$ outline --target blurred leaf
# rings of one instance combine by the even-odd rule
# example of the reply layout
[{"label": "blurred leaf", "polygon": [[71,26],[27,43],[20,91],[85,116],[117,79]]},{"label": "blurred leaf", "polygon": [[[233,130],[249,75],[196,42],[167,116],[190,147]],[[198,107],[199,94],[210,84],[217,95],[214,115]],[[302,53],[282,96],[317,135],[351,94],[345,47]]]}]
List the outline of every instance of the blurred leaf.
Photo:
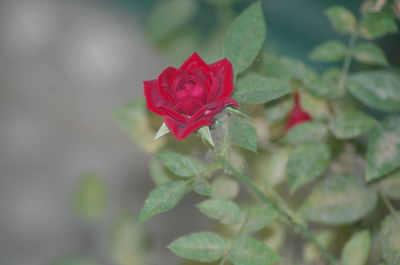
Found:
[{"label": "blurred leaf", "polygon": [[210,130],[208,126],[202,126],[198,131],[198,132],[200,135],[202,140],[203,140],[207,143],[214,149],[215,149],[214,143],[211,135]]},{"label": "blurred leaf", "polygon": [[[318,249],[313,243],[308,242],[304,245],[303,254],[304,258],[307,263],[312,264],[317,264],[321,263],[321,259],[323,258],[320,251]],[[315,233],[314,237],[315,237],[317,242],[323,246],[323,247],[328,248],[334,238],[335,233],[331,230],[323,230],[317,232],[319,233]]]},{"label": "blurred leaf", "polygon": [[97,221],[104,216],[108,201],[106,188],[105,184],[96,173],[92,172],[81,175],[81,179],[76,189],[75,196],[75,206],[83,218],[89,221]]},{"label": "blurred leaf", "polygon": [[332,79],[324,78],[318,78],[320,79],[316,79],[309,83],[306,87],[307,91],[314,96],[319,98],[326,99],[332,99],[341,96],[342,92],[337,81]]},{"label": "blurred leaf", "polygon": [[290,191],[294,191],[300,187],[314,180],[320,176],[325,170],[329,164],[331,157],[331,152],[327,145],[320,143],[314,143],[310,144],[304,144],[296,147],[290,156],[287,165],[286,171],[288,180],[287,180]]},{"label": "blurred leaf", "polygon": [[350,76],[348,84],[350,93],[367,106],[374,109],[385,112],[393,112],[400,111],[400,75],[398,72],[386,70],[380,70],[376,71],[372,71],[357,73]]},{"label": "blurred leaf", "polygon": [[143,222],[151,217],[155,215],[169,210],[176,206],[176,205],[184,196],[187,191],[187,186],[188,186],[186,181],[175,181],[162,184],[153,189],[148,196],[145,201],[140,213],[140,222]]},{"label": "blurred leaf", "polygon": [[245,149],[255,152],[257,151],[257,144],[258,140],[257,136],[256,131],[253,126],[247,123],[237,121],[230,124],[229,125],[229,137],[233,144],[237,145]]},{"label": "blurred leaf", "polygon": [[[150,14],[148,19],[147,26],[147,31],[150,37],[154,41],[159,41],[163,39],[175,31],[181,28],[187,24],[193,16],[196,10],[197,6],[197,1],[191,0],[162,0],[164,1],[159,1]],[[171,14],[175,14],[172,17]]]},{"label": "blurred leaf", "polygon": [[278,218],[278,214],[273,208],[268,206],[263,205],[261,206],[253,206],[247,209],[246,217],[246,221],[244,225],[244,231],[251,233],[252,232],[258,231],[265,228],[271,224],[272,222]]},{"label": "blurred leaf", "polygon": [[370,137],[368,144],[366,158],[367,165],[366,172],[366,180],[368,181],[379,178],[395,170],[400,167],[400,116],[393,116],[384,120],[380,126],[374,131]]},{"label": "blurred leaf", "polygon": [[150,175],[155,185],[157,186],[164,183],[169,182],[173,180],[165,171],[163,166],[159,159],[155,157],[154,157],[150,160],[149,167]]},{"label": "blurred leaf", "polygon": [[234,71],[236,75],[248,68],[255,59],[259,53],[266,37],[266,29],[261,2],[257,1],[245,10],[233,22],[227,34],[224,45],[224,57],[225,57],[232,62]]},{"label": "blurred leaf", "polygon": [[370,234],[368,230],[364,230],[357,233],[351,237],[349,241],[347,241],[343,248],[341,257],[342,265],[365,265],[367,262],[369,254],[371,243],[371,239]]},{"label": "blurred leaf", "polygon": [[115,225],[114,230],[112,234],[111,247],[111,259],[115,265],[126,265],[137,264],[144,265],[149,264],[147,249],[145,245],[145,239],[143,231],[143,228],[133,221],[133,217],[129,215],[124,215],[116,221],[118,222]]},{"label": "blurred leaf", "polygon": [[330,128],[332,132],[337,138],[342,139],[350,139],[355,138],[361,136],[365,134],[374,128],[377,123],[377,121],[371,117],[361,112],[357,111],[352,111],[350,112],[346,112],[337,116],[332,118],[330,122]]},{"label": "blurred leaf", "polygon": [[312,121],[310,122],[305,122],[298,125],[294,127],[289,131],[285,137],[285,141],[290,144],[295,145],[306,143],[315,142],[320,142],[326,139],[328,132],[328,128],[324,123],[316,121]]},{"label": "blurred leaf", "polygon": [[238,182],[228,177],[224,176],[218,176],[220,177],[215,178],[213,182],[211,184],[211,191],[212,189],[211,197],[215,199],[223,199],[228,200],[233,199],[238,195],[239,191],[239,186]]},{"label": "blurred leaf", "polygon": [[356,20],[353,14],[346,8],[342,6],[331,6],[325,10],[325,14],[329,19],[333,28],[338,32],[343,34],[350,33],[355,31],[356,24]]},{"label": "blurred leaf", "polygon": [[400,200],[400,171],[398,171],[384,178],[380,183],[380,190],[388,197],[392,199],[399,200]]},{"label": "blurred leaf", "polygon": [[205,170],[206,167],[203,162],[197,159],[193,158],[177,153],[161,153],[159,156],[164,165],[178,176],[187,177],[193,176],[199,173],[204,170]]},{"label": "blurred leaf", "polygon": [[340,225],[352,223],[362,218],[371,212],[375,208],[377,201],[377,194],[371,189],[367,188],[363,182],[356,177],[349,175],[334,175],[329,177],[319,184],[314,188],[304,204],[301,211],[307,220],[329,225]]},{"label": "blurred leaf", "polygon": [[311,115],[314,120],[324,120],[331,116],[328,104],[326,100],[320,99],[313,96],[305,91],[303,91],[301,95],[300,101],[303,108]]},{"label": "blurred leaf", "polygon": [[223,224],[231,225],[236,224],[240,221],[240,208],[235,202],[228,200],[208,199],[196,205],[196,206],[202,213],[210,218],[218,220]]},{"label": "blurred leaf", "polygon": [[290,97],[284,99],[271,102],[265,105],[265,114],[267,118],[267,121],[271,123],[276,122],[282,120],[287,117],[288,114],[293,107],[293,99]]},{"label": "blurred leaf", "polygon": [[234,265],[267,265],[272,264],[278,261],[279,259],[278,255],[267,246],[263,243],[253,238],[249,237],[240,237],[235,243],[231,251],[229,258]]},{"label": "blurred leaf", "polygon": [[365,43],[361,43],[356,46],[354,52],[354,56],[356,60],[362,63],[376,65],[388,66],[388,62],[384,53],[382,49],[377,45],[373,43],[369,42],[363,42]]},{"label": "blurred leaf", "polygon": [[346,47],[342,42],[335,40],[331,40],[323,43],[314,48],[311,52],[309,56],[310,59],[315,61],[324,62],[335,62],[340,61],[345,58],[346,51]]},{"label": "blurred leaf", "polygon": [[360,28],[359,30],[362,36],[366,39],[373,39],[382,37],[390,33],[396,33],[397,31],[396,21],[389,12],[383,11],[378,12],[366,13],[362,18],[360,24]]},{"label": "blurred leaf", "polygon": [[229,247],[224,238],[214,233],[208,232],[198,232],[200,233],[195,233],[181,237],[173,241],[168,247],[172,252],[181,257],[198,261],[205,262],[212,262],[217,260],[221,258],[228,249]]},{"label": "blurred leaf", "polygon": [[166,122],[163,122],[156,134],[154,138],[155,139],[157,139],[169,133],[170,132],[168,128],[165,123]]},{"label": "blurred leaf", "polygon": [[282,182],[286,180],[286,167],[289,157],[291,153],[291,149],[287,147],[283,147],[275,150],[267,157],[259,155],[257,157],[255,169],[259,178],[257,182],[261,189],[267,191],[271,187],[281,184]]},{"label": "blurred leaf", "polygon": [[139,145],[148,152],[153,152],[163,145],[165,143],[164,139],[160,139],[157,141],[153,141],[154,131],[150,128],[149,120],[146,114],[146,106],[144,100],[140,99],[127,104],[119,109],[115,113],[115,117],[119,124],[122,129]]},{"label": "blurred leaf", "polygon": [[198,177],[194,179],[193,182],[192,187],[193,185],[193,190],[197,193],[204,196],[210,196],[212,192],[210,184],[208,181],[208,179],[204,177]]},{"label": "blurred leaf", "polygon": [[268,78],[252,73],[253,74],[248,74],[238,80],[237,85],[237,89],[235,90],[233,95],[236,100],[241,103],[251,103],[256,104],[265,103],[281,97],[289,93],[292,89],[287,81],[280,80],[272,78]]},{"label": "blurred leaf", "polygon": [[[381,224],[380,241],[384,259],[388,265],[396,265],[400,264],[400,234],[399,223],[395,216],[389,214]],[[399,212],[395,213],[399,215]]]}]

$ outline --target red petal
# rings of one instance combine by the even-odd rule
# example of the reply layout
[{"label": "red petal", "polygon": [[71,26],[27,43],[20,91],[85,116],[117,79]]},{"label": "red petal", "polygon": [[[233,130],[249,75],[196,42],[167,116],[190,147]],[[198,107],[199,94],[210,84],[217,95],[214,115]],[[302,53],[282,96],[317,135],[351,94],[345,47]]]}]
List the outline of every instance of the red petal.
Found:
[{"label": "red petal", "polygon": [[201,119],[189,124],[187,123],[180,122],[169,117],[165,117],[165,122],[167,126],[173,135],[179,140],[181,140],[185,138],[190,134],[196,130],[204,126],[209,126],[212,124],[211,120],[205,119]]},{"label": "red petal", "polygon": [[196,53],[193,53],[191,57],[190,57],[183,63],[179,69],[180,70],[187,70],[191,68],[191,64],[194,63],[196,64],[197,62],[197,65],[207,71],[209,70],[209,67],[199,55],[195,52]]},{"label": "red petal", "polygon": [[143,82],[144,86],[144,92],[147,104],[148,109],[153,112],[160,115],[164,115],[166,113],[158,107],[160,107],[160,106],[164,101],[159,92],[157,80],[152,80],[150,81],[145,81]]},{"label": "red petal", "polygon": [[160,95],[164,97],[166,101],[172,101],[175,105],[176,101],[175,99],[172,95],[171,90],[171,85],[174,76],[177,71],[177,69],[173,67],[169,67],[166,69],[159,75],[158,80],[158,84],[160,92]]},{"label": "red petal", "polygon": [[214,71],[215,75],[215,79],[213,79],[213,83],[209,92],[209,101],[221,99],[227,97],[231,95],[234,89],[233,78],[233,70],[232,65],[227,59],[223,59],[214,63],[209,66]]}]

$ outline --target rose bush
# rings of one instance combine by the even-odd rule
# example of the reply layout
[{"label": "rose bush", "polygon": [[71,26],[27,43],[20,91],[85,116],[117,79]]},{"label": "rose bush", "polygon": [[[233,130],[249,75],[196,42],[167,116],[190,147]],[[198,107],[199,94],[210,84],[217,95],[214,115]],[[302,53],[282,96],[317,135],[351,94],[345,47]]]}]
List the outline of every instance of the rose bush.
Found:
[{"label": "rose bush", "polygon": [[179,69],[169,67],[163,71],[157,79],[149,81],[144,81],[144,92],[146,99],[148,109],[157,114],[165,117],[165,124],[177,139],[183,139],[194,131],[204,126],[210,126],[214,117],[223,109],[229,105],[236,107],[239,105],[230,96],[234,89],[232,64],[226,59],[207,65],[196,52],[191,57],[186,60]]}]

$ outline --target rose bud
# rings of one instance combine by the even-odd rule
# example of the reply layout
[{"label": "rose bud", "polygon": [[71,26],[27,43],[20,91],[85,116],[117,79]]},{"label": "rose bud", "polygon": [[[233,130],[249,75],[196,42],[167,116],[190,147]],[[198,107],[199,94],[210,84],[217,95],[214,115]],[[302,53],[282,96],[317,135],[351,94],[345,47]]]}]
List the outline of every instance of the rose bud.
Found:
[{"label": "rose bud", "polygon": [[231,63],[226,59],[221,60],[211,64],[206,64],[196,52],[191,57],[186,60],[179,69],[169,67],[162,72],[157,79],[149,81],[144,81],[144,92],[148,109],[153,112],[159,115],[164,116],[166,125],[172,133],[178,139],[183,139],[191,133],[204,126],[211,126],[213,118],[228,105],[238,107],[237,102],[233,99],[230,96],[234,89],[233,80],[233,72]]},{"label": "rose bud", "polygon": [[285,127],[285,131],[287,132],[288,131],[293,127],[299,124],[304,122],[311,121],[312,119],[310,115],[304,110],[303,109],[300,102],[300,95],[297,91],[293,93],[294,97],[294,105],[288,116],[288,121]]}]

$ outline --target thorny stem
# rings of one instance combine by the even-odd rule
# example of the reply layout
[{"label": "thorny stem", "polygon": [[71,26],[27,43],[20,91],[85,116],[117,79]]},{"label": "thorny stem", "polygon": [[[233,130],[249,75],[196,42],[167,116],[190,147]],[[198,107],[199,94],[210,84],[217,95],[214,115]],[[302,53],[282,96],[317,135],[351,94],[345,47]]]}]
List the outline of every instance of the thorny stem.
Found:
[{"label": "thorny stem", "polygon": [[240,172],[231,164],[227,161],[217,152],[215,153],[222,166],[237,178],[241,183],[245,185],[253,192],[254,192],[259,199],[273,208],[279,215],[283,217],[300,233],[308,240],[314,244],[328,262],[328,263],[332,265],[336,264],[336,259],[334,255],[327,249],[319,243],[310,230],[309,230],[303,225],[299,223],[288,213],[280,208],[274,201],[269,198],[246,176]]},{"label": "thorny stem", "polygon": [[356,43],[358,35],[356,30],[351,33],[349,42],[348,43],[345,58],[343,62],[342,69],[342,70],[339,82],[339,88],[343,91],[345,90],[346,82],[347,84],[348,75],[352,60],[354,51],[354,47]]}]

